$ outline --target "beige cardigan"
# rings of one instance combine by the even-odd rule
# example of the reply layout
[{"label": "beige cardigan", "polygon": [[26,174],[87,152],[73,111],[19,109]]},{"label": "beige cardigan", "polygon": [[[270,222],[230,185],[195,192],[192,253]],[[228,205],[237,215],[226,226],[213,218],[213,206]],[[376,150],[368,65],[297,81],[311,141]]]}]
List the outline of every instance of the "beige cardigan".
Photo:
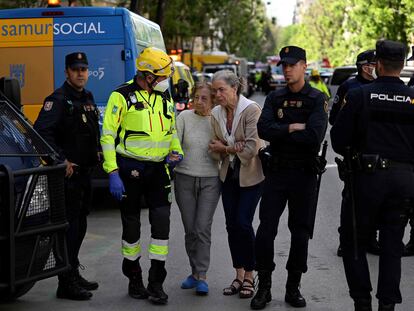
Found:
[{"label": "beige cardigan", "polygon": [[[237,153],[241,163],[240,170],[240,174],[239,178],[241,187],[247,187],[255,185],[263,181],[264,177],[261,162],[258,156],[258,150],[266,145],[258,136],[257,127],[257,123],[261,113],[261,109],[258,104],[240,95],[237,109],[243,107],[238,120],[237,124],[233,124],[234,141],[246,141],[243,151]],[[217,139],[226,144],[231,145],[225,138],[223,131],[224,126],[219,122],[223,122],[223,113],[225,116],[224,108],[220,106],[216,106],[212,111],[212,119],[211,117],[213,135],[213,139]],[[220,174],[220,178],[224,183],[229,165],[229,155],[220,153],[212,153],[212,156],[221,161]],[[234,119],[238,118],[236,114]]]}]

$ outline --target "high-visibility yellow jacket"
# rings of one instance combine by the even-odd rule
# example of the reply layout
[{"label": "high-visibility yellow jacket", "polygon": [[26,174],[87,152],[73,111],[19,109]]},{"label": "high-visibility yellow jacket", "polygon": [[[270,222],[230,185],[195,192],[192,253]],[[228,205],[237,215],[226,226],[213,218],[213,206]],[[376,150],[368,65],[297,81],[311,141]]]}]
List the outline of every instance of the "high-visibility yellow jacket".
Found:
[{"label": "high-visibility yellow jacket", "polygon": [[312,87],[317,89],[326,95],[327,99],[331,98],[330,97],[330,93],[328,89],[328,88],[324,82],[320,80],[316,82],[311,80],[309,83]]},{"label": "high-visibility yellow jacket", "polygon": [[118,168],[116,158],[117,153],[123,156],[143,161],[162,162],[171,151],[176,151],[180,154],[183,154],[176,132],[175,125],[175,119],[174,104],[162,93],[155,91],[150,94],[138,86],[135,79],[127,82],[111,93],[105,112],[102,129],[101,142],[104,159],[103,168],[108,173]]}]

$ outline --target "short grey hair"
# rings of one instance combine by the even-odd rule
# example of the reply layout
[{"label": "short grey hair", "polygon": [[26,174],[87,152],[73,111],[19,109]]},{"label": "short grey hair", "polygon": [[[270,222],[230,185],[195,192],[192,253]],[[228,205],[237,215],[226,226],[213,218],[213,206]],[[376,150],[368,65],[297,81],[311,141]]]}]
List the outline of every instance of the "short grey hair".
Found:
[{"label": "short grey hair", "polygon": [[237,89],[237,95],[240,95],[244,84],[244,82],[243,78],[239,78],[235,73],[231,71],[226,69],[227,70],[221,70],[214,73],[212,80],[212,82],[219,80],[221,80],[231,87],[236,87]]}]

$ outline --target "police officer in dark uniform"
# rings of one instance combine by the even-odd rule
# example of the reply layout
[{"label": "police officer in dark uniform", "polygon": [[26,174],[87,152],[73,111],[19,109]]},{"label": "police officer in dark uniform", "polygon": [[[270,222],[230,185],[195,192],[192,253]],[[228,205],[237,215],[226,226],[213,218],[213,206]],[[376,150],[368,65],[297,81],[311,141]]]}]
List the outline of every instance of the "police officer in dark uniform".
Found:
[{"label": "police officer in dark uniform", "polygon": [[[344,102],[344,98],[351,89],[370,83],[376,78],[375,67],[376,60],[375,55],[375,50],[371,49],[358,54],[356,64],[358,72],[357,76],[348,80],[341,84],[334,99],[333,103],[332,108],[329,115],[329,121],[332,126],[335,122],[336,118]],[[377,239],[377,231],[378,230],[374,229],[371,235],[370,242],[368,246],[367,251],[373,254],[379,255],[379,245]],[[342,250],[340,244],[337,251],[337,256],[342,256]]]},{"label": "police officer in dark uniform", "polygon": [[359,86],[367,84],[372,82],[376,77],[376,75],[374,71],[375,67],[375,50],[367,50],[357,55],[356,65],[358,73],[356,77],[347,80],[340,85],[334,98],[332,107],[329,116],[329,123],[333,125],[340,110],[344,100],[345,96],[350,90]]},{"label": "police officer in dark uniform", "polygon": [[87,229],[87,222],[86,217],[89,212],[92,197],[91,180],[92,169],[99,163],[99,112],[96,107],[92,93],[84,88],[88,80],[88,62],[85,53],[77,52],[65,56],[65,70],[66,80],[62,86],[45,99],[43,107],[35,123],[34,127],[53,148],[58,152],[61,161],[66,163],[65,193],[66,197],[66,214],[69,225],[67,233],[67,241],[69,261],[71,268],[68,272],[59,275],[59,283],[56,297],[77,300],[88,300],[93,295],[88,291],[98,289],[98,283],[88,281],[80,275],[78,254]]},{"label": "police officer in dark uniform", "polygon": [[[413,75],[409,81],[408,84],[408,86],[413,87],[414,87],[414,73]],[[412,46],[412,53],[411,57],[406,60],[408,61],[414,61],[414,46]],[[414,226],[414,224],[411,225]]]},{"label": "police officer in dark uniform", "polygon": [[[414,213],[413,213],[410,218],[410,228],[411,226],[410,233],[410,238],[408,242],[405,246],[403,256],[414,256]],[[408,83],[408,86],[414,89],[414,73]],[[408,61],[414,61],[414,46],[412,46],[412,53],[411,57],[406,60]]]},{"label": "police officer in dark uniform", "polygon": [[307,271],[308,242],[312,225],[310,219],[316,197],[316,190],[317,178],[315,160],[326,131],[327,123],[327,105],[324,94],[313,88],[305,81],[306,61],[306,53],[304,49],[294,46],[286,46],[280,52],[281,61],[277,64],[283,66],[283,71],[287,84],[285,88],[272,92],[267,96],[262,113],[257,125],[260,138],[270,142],[270,152],[272,156],[266,171],[266,176],[264,190],[260,206],[260,223],[256,237],[256,267],[259,279],[259,288],[251,303],[251,309],[263,309],[271,299],[271,273],[275,269],[274,256],[274,240],[276,236],[280,218],[288,201],[289,215],[288,226],[291,232],[291,245],[289,257],[286,268],[288,272],[285,301],[294,307],[304,307],[306,303],[299,290],[301,275]]},{"label": "police officer in dark uniform", "polygon": [[[332,146],[336,153],[346,156],[352,173],[350,177],[349,194],[353,197],[344,208],[341,215],[341,226],[340,239],[343,250],[343,259],[347,281],[357,311],[370,311],[372,290],[366,256],[366,249],[371,230],[379,223],[379,241],[380,245],[379,276],[376,296],[379,300],[379,311],[394,311],[394,305],[402,301],[399,288],[401,273],[401,258],[403,251],[403,240],[404,228],[408,220],[408,215],[412,210],[414,195],[414,90],[407,87],[399,77],[405,61],[405,47],[402,43],[386,40],[379,40],[376,45],[376,68],[379,78],[372,83],[352,90],[348,93],[345,103],[331,131]],[[350,154],[348,147],[352,148]]]}]

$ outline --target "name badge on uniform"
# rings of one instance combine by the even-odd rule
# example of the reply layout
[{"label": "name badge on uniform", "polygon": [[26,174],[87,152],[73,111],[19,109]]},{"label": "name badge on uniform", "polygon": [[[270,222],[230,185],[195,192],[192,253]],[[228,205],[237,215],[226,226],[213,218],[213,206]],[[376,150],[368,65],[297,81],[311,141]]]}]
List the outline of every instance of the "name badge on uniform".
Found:
[{"label": "name badge on uniform", "polygon": [[129,93],[129,97],[130,101],[132,104],[136,104],[138,101],[136,96],[135,93]]},{"label": "name badge on uniform", "polygon": [[87,123],[87,118],[85,114],[82,114],[82,119],[84,123]]},{"label": "name badge on uniform", "polygon": [[282,119],[284,115],[283,113],[283,109],[279,108],[281,109],[278,109],[277,115],[279,119]]}]

